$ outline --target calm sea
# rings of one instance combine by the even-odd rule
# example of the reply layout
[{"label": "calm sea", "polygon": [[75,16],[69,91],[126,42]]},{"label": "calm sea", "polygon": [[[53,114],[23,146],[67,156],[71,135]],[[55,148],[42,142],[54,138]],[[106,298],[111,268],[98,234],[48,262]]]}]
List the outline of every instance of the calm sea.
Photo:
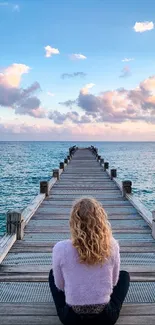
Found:
[{"label": "calm sea", "polygon": [[59,162],[63,160],[68,153],[68,148],[75,144],[78,146],[87,146],[94,145],[99,148],[99,153],[110,163],[110,167],[116,167],[118,171],[118,178],[122,180],[125,179],[129,179],[133,181],[133,189],[135,194],[151,211],[155,209],[155,142],[0,142],[0,235],[4,234],[5,228],[6,211],[10,209],[23,209],[39,192],[39,184],[41,180],[47,180],[51,178],[53,168],[58,168]]}]

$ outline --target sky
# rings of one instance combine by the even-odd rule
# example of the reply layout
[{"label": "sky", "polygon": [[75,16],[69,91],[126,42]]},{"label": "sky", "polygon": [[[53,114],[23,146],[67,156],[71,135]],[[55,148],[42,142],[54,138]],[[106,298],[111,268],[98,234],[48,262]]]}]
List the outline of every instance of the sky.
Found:
[{"label": "sky", "polygon": [[155,141],[155,0],[142,1],[138,0],[73,0],[0,0],[0,141],[7,141],[15,140],[48,141],[53,140],[86,141]]}]

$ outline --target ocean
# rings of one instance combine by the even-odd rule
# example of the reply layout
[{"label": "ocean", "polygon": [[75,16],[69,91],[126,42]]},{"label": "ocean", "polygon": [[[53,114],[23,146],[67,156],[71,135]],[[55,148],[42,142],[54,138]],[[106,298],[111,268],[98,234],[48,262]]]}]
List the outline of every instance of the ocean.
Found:
[{"label": "ocean", "polygon": [[59,162],[64,160],[68,153],[68,148],[75,144],[80,147],[94,145],[99,149],[99,153],[103,158],[109,162],[111,168],[117,168],[118,178],[122,180],[127,179],[132,180],[133,184],[133,191],[135,194],[147,207],[151,211],[155,209],[155,142],[65,142],[60,141],[56,142],[0,142],[0,235],[3,235],[5,231],[6,217],[6,212],[11,209],[24,209],[28,204],[39,192],[40,181],[50,179],[54,168],[58,168]]}]

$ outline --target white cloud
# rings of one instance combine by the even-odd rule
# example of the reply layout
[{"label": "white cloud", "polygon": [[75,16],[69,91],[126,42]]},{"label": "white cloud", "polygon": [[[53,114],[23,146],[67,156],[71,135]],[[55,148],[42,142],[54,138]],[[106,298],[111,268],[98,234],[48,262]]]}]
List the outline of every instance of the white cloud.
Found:
[{"label": "white cloud", "polygon": [[54,97],[55,95],[55,94],[49,91],[47,93],[48,96]]},{"label": "white cloud", "polygon": [[141,33],[146,31],[150,31],[150,30],[154,29],[154,24],[151,20],[151,22],[147,21],[143,22],[136,22],[133,28],[135,31],[135,32],[139,32]]},{"label": "white cloud", "polygon": [[46,52],[45,56],[48,58],[52,56],[53,55],[60,54],[59,50],[55,48],[50,47],[52,46],[46,45],[48,46],[44,47]]},{"label": "white cloud", "polygon": [[0,2],[0,6],[8,6],[8,2]]},{"label": "white cloud", "polygon": [[95,86],[95,84],[93,83],[88,83],[90,84],[86,84],[81,90],[82,93],[84,94],[88,94],[88,90]]},{"label": "white cloud", "polygon": [[126,58],[122,59],[122,62],[129,62],[134,60],[134,58]]},{"label": "white cloud", "polygon": [[24,64],[19,64],[15,63],[9,66],[0,73],[0,84],[4,84],[10,87],[18,87],[20,83],[22,75],[29,72],[30,71],[30,67]]},{"label": "white cloud", "polygon": [[82,60],[87,59],[87,57],[81,54],[73,54],[69,57],[73,60]]},{"label": "white cloud", "polygon": [[20,8],[18,4],[17,4],[13,6],[13,11],[19,12],[20,10]]},{"label": "white cloud", "polygon": [[88,83],[90,84],[86,84],[85,87],[85,88],[90,89],[96,85],[93,83]]}]

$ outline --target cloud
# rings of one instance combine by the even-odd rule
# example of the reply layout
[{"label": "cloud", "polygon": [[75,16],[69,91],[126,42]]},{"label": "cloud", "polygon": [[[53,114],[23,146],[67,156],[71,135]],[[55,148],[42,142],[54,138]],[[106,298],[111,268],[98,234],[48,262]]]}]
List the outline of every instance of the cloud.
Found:
[{"label": "cloud", "polygon": [[19,12],[20,10],[20,8],[18,4],[14,4],[16,5],[13,5],[13,11]]},{"label": "cloud", "polygon": [[59,102],[60,105],[64,105],[64,106],[72,108],[72,106],[76,104],[76,100],[68,100],[64,102]]},{"label": "cloud", "polygon": [[36,97],[36,92],[40,90],[40,86],[38,82],[35,82],[30,86],[24,89],[19,87],[20,85],[22,75],[29,72],[30,68],[24,64],[19,64],[15,63],[3,70],[0,74],[0,106],[6,107],[10,107],[15,110],[15,114],[25,115],[29,115],[31,116],[40,118],[45,117],[45,109],[41,108],[41,104],[40,100]]},{"label": "cloud", "polygon": [[129,62],[134,60],[134,58],[126,58],[122,59],[122,62]]},{"label": "cloud", "polygon": [[44,48],[46,52],[45,57],[49,58],[50,57],[53,55],[60,54],[59,50],[55,48],[52,48],[52,47],[48,45],[45,47]]},{"label": "cloud", "polygon": [[86,73],[82,72],[76,72],[72,73],[63,73],[61,76],[62,79],[70,78],[81,77],[85,77],[86,75]]},{"label": "cloud", "polygon": [[81,90],[81,92],[86,93],[88,93],[88,90],[95,86],[95,84],[93,83],[88,83],[90,84],[86,84]]},{"label": "cloud", "polygon": [[[84,113],[81,121],[81,115],[77,119],[77,124],[85,120],[85,123],[123,123],[127,121],[133,121],[131,122],[142,121],[151,124],[155,123],[155,76],[150,76],[150,77],[141,82],[136,88],[129,90],[122,88],[102,92],[98,95],[94,95],[89,92],[89,84],[82,88],[78,96],[75,100],[76,105],[81,108]],[[65,121],[67,118],[73,121],[70,115],[65,115],[61,118]],[[62,103],[66,105],[66,102]],[[59,116],[57,116],[59,121]],[[88,119],[86,122],[86,117]]]},{"label": "cloud", "polygon": [[127,66],[125,66],[122,70],[122,75],[121,73],[120,78],[126,78],[130,76],[131,74],[130,68]]},{"label": "cloud", "polygon": [[115,126],[108,123],[101,124],[99,123],[83,124],[74,124],[59,124],[51,125],[51,121],[49,120],[44,124],[44,120],[35,120],[25,123],[18,119],[16,121],[8,123],[0,121],[0,139],[4,141],[11,141],[9,140],[18,141],[22,141],[27,140],[32,141],[50,141],[55,140],[68,141],[72,140],[77,141],[85,140],[86,141],[102,141],[100,140],[109,141],[143,141],[154,141],[155,135],[154,125],[148,125],[142,121],[137,125],[131,122],[126,122],[123,124],[115,125]]},{"label": "cloud", "polygon": [[55,110],[55,111],[49,113],[49,119],[53,120],[54,123],[59,124],[63,124],[66,120],[71,121],[71,122],[76,124],[89,123],[91,122],[91,118],[85,114],[81,116],[80,116],[78,112],[74,111],[72,112],[62,113],[58,111]]},{"label": "cloud", "polygon": [[1,70],[0,77],[0,84],[7,85],[11,87],[18,87],[20,83],[22,75],[28,73],[30,71],[30,67],[24,64],[19,64],[15,63],[10,66],[2,71]]},{"label": "cloud", "polygon": [[55,95],[55,94],[49,91],[47,93],[48,96],[54,97]]},{"label": "cloud", "polygon": [[70,57],[72,60],[84,60],[88,58],[84,55],[82,54],[71,54]]},{"label": "cloud", "polygon": [[[60,105],[63,105],[67,107],[72,108],[72,106],[77,104],[77,99],[75,100],[68,100],[64,102],[59,102]],[[94,83],[90,83],[88,84],[87,84],[82,88],[80,92],[84,94],[87,94],[89,90],[90,89],[96,85]]]},{"label": "cloud", "polygon": [[143,22],[136,22],[133,28],[135,32],[139,32],[141,33],[146,31],[150,31],[150,30],[154,29],[154,24],[151,20],[151,22],[147,21]]}]

